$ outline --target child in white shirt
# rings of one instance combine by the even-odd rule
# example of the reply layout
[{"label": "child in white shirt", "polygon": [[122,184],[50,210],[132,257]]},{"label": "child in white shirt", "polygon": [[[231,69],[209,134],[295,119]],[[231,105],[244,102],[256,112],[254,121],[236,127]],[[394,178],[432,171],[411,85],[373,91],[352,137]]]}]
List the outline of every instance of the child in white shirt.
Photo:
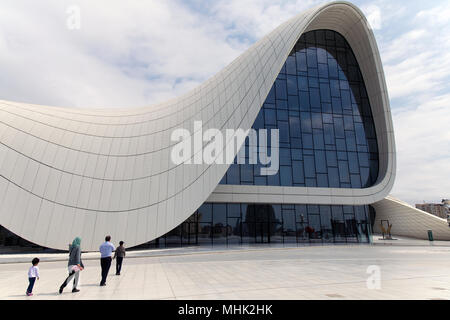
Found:
[{"label": "child in white shirt", "polygon": [[34,258],[32,261],[32,266],[29,268],[28,273],[29,285],[27,289],[26,294],[28,296],[32,296],[33,294],[32,292],[33,288],[36,278],[39,279],[39,270],[38,265],[40,260],[38,258]]}]

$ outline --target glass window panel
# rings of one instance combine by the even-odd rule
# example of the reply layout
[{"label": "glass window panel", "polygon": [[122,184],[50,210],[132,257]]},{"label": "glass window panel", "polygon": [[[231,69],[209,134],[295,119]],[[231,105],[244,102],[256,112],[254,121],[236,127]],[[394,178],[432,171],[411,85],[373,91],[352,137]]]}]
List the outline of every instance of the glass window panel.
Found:
[{"label": "glass window panel", "polygon": [[301,112],[300,115],[301,125],[301,129],[303,133],[312,133],[312,132],[311,113],[307,112]]},{"label": "glass window panel", "polygon": [[311,110],[310,109],[309,93],[307,92],[300,91],[299,93],[300,105],[300,110],[307,111]]},{"label": "glass window panel", "polygon": [[318,63],[322,64],[326,64],[328,63],[327,58],[328,60],[328,55],[326,50],[323,48],[317,48],[317,57]]},{"label": "glass window panel", "polygon": [[337,167],[337,155],[335,151],[326,151],[327,166],[330,167]]},{"label": "glass window panel", "polygon": [[326,174],[317,174],[317,187],[321,188],[325,188],[329,187],[328,180],[328,175]]},{"label": "glass window panel", "polygon": [[232,244],[237,244],[241,242],[241,233],[242,227],[240,218],[228,218],[227,223],[227,232],[228,230],[227,238],[229,244],[234,243]]},{"label": "glass window panel", "polygon": [[337,139],[335,140],[336,142],[336,149],[339,151],[347,151],[346,143],[345,139]]},{"label": "glass window panel", "polygon": [[366,143],[366,138],[364,128],[362,123],[355,123],[355,128],[356,138],[357,144],[361,145],[365,145]]},{"label": "glass window panel", "polygon": [[339,81],[337,80],[330,80],[330,84],[331,96],[334,97],[340,97],[340,90]]},{"label": "glass window panel", "polygon": [[300,106],[299,105],[298,96],[288,96],[288,106],[289,110],[299,110]]},{"label": "glass window panel", "polygon": [[[350,96],[350,92],[346,90],[341,90],[341,104],[343,109],[347,109],[352,110],[351,100]],[[341,81],[341,89],[342,87],[342,82],[344,81]]]},{"label": "glass window panel", "polygon": [[337,61],[334,59],[328,59],[329,75],[330,78],[338,78],[338,70]]},{"label": "glass window panel", "polygon": [[266,99],[266,103],[269,103],[274,104],[275,102],[275,87],[273,86],[270,91]]},{"label": "glass window panel", "polygon": [[290,149],[285,148],[281,148],[280,151],[279,156],[280,154],[280,163],[281,165],[290,166],[291,164],[292,159],[291,157],[291,153]]},{"label": "glass window panel", "polygon": [[311,213],[308,217],[309,223],[306,231],[309,235],[309,239],[313,241],[316,240],[320,240],[322,237],[322,233],[320,219],[320,215],[311,215]]},{"label": "glass window panel", "polygon": [[276,98],[282,100],[287,100],[287,94],[286,81],[280,80],[278,80],[275,82],[276,86]]},{"label": "glass window panel", "polygon": [[305,173],[305,177],[310,178],[314,178],[316,175],[315,165],[315,161],[313,156],[304,156]]},{"label": "glass window panel", "polygon": [[320,84],[320,92],[321,102],[324,103],[331,103],[331,100],[330,85],[327,83],[323,84]]},{"label": "glass window panel", "polygon": [[360,175],[352,175],[350,176],[351,182],[351,187],[354,188],[358,188],[358,189],[362,188],[361,184],[361,180]]},{"label": "glass window panel", "polygon": [[241,182],[253,182],[254,175],[253,172],[253,166],[248,164],[244,164],[240,165]]},{"label": "glass window panel", "polygon": [[254,223],[242,223],[242,243],[255,243],[256,237],[256,224]]},{"label": "glass window panel", "polygon": [[329,169],[328,167],[329,181],[329,187],[335,188],[339,188],[340,186],[339,173],[338,168],[334,168],[330,167]]},{"label": "glass window panel", "polygon": [[231,203],[227,204],[227,214],[228,218],[232,217],[239,218],[241,217],[241,206],[240,204],[236,204]]},{"label": "glass window panel", "polygon": [[317,184],[317,179],[315,178],[306,178],[305,181],[305,186],[308,187],[309,187],[313,188],[318,187]]},{"label": "glass window panel", "polygon": [[[290,139],[289,134],[289,129],[288,122],[286,121],[278,121],[279,135],[279,142],[282,143],[289,143]],[[355,147],[356,149],[356,146]]]},{"label": "glass window panel", "polygon": [[307,70],[306,56],[306,52],[297,52],[296,54],[297,70],[300,71],[306,72]]},{"label": "glass window panel", "polygon": [[307,77],[303,77],[299,76],[298,79],[298,89],[302,91],[309,91],[308,79]]},{"label": "glass window panel", "polygon": [[358,153],[359,165],[362,167],[369,167],[369,154],[367,153]]},{"label": "glass window panel", "polygon": [[359,172],[359,166],[358,157],[356,152],[350,152],[348,153],[349,169],[350,173],[354,174],[358,174]]},{"label": "glass window panel", "polygon": [[265,109],[264,113],[265,115],[265,124],[268,125],[276,125],[276,111],[272,109]]},{"label": "glass window panel", "polygon": [[328,65],[326,64],[318,64],[318,76],[321,78],[328,78]]},{"label": "glass window panel", "polygon": [[323,150],[325,149],[324,140],[324,135],[322,130],[318,129],[313,129],[313,134],[314,148],[317,150]]},{"label": "glass window panel", "polygon": [[297,95],[298,91],[297,86],[297,78],[296,76],[288,75],[287,78],[287,94],[290,95]]},{"label": "glass window panel", "polygon": [[308,80],[310,95],[311,97],[311,92],[318,92],[318,90],[312,88],[319,88],[319,79],[310,75],[309,76]]},{"label": "glass window panel", "polygon": [[334,123],[332,114],[324,113],[322,115],[324,125],[325,124],[332,124]]},{"label": "glass window panel", "polygon": [[332,105],[333,113],[336,114],[342,114],[343,112],[342,106],[341,104],[341,100],[338,98],[332,98]]},{"label": "glass window panel", "polygon": [[212,204],[207,204],[207,203],[200,206],[201,207],[197,210],[198,212],[198,221],[201,222],[212,222]]},{"label": "glass window panel", "polygon": [[307,48],[307,64],[308,68],[317,68],[317,60],[316,49],[312,47],[308,47],[310,48]]},{"label": "glass window panel", "polygon": [[313,138],[312,134],[302,134],[302,138],[303,146],[305,149],[313,149]]},{"label": "glass window panel", "polygon": [[334,126],[331,124],[325,124],[323,125],[324,129],[324,136],[325,144],[330,145],[334,145],[335,143]]},{"label": "glass window panel", "polygon": [[201,244],[212,244],[212,227],[211,223],[199,223],[198,228],[198,243]]},{"label": "glass window panel", "polygon": [[315,153],[315,162],[316,172],[319,173],[327,173],[327,166],[325,154],[325,151],[316,150]]},{"label": "glass window panel", "polygon": [[369,187],[371,185],[370,182],[370,170],[369,168],[365,168],[361,167],[360,169],[361,173],[361,185],[365,188]]},{"label": "glass window panel", "polygon": [[314,112],[312,113],[311,114],[312,128],[318,129],[322,129],[323,128],[322,119],[322,114],[320,113]]},{"label": "glass window panel", "polygon": [[293,137],[297,138],[301,137],[300,123],[300,119],[297,117],[289,117],[290,136]]},{"label": "glass window panel", "polygon": [[357,149],[356,144],[355,135],[353,131],[345,131],[346,141],[347,151],[356,151]]},{"label": "glass window panel", "polygon": [[275,223],[282,223],[282,212],[281,205],[272,205],[273,213],[270,217],[270,222]]},{"label": "glass window panel", "polygon": [[321,111],[320,97],[319,90],[315,88],[311,88],[310,91],[310,103],[311,109],[318,110],[316,111]]},{"label": "glass window panel", "polygon": [[340,182],[345,183],[350,183],[350,180],[348,168],[348,162],[346,161],[339,161],[338,166],[339,164],[339,172]]},{"label": "glass window panel", "polygon": [[292,171],[291,167],[287,166],[282,166],[280,167],[280,171],[281,185],[284,186],[292,186]]},{"label": "glass window panel", "polygon": [[227,172],[227,183],[230,184],[238,185],[240,184],[239,165],[233,164],[231,164]]},{"label": "glass window panel", "polygon": [[292,160],[303,160],[303,156],[302,151],[301,149],[293,149],[291,150]]},{"label": "glass window panel", "polygon": [[271,175],[267,176],[267,179],[268,185],[273,186],[280,186],[280,177],[279,172],[275,175]]},{"label": "glass window panel", "polygon": [[[288,111],[286,110],[278,110],[280,109],[276,110],[277,118],[278,121],[288,121]],[[286,125],[287,127],[287,124],[283,124]],[[280,126],[280,124],[277,125]]]},{"label": "glass window panel", "polygon": [[276,105],[277,109],[283,109],[287,110],[288,108],[288,101],[284,100],[276,100]]},{"label": "glass window panel", "polygon": [[267,179],[268,178],[264,176],[262,177],[255,176],[254,179],[254,184],[259,186],[263,186],[268,185]]},{"label": "glass window panel", "polygon": [[[289,75],[295,75],[297,74],[297,70],[296,63],[295,54],[294,56],[290,56],[287,58],[286,65],[286,73]],[[288,77],[289,79],[289,76]]]},{"label": "glass window panel", "polygon": [[292,166],[293,172],[293,182],[297,184],[301,184],[305,183],[304,177],[303,162],[301,161],[293,161],[293,168]]}]

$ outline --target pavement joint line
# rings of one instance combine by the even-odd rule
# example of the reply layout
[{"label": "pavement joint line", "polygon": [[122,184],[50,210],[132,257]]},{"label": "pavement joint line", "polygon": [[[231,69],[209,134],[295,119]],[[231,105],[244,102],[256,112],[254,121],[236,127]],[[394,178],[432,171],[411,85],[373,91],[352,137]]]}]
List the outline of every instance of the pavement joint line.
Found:
[{"label": "pavement joint line", "polygon": [[[228,254],[241,253],[256,252],[270,250],[275,250],[279,251],[286,250],[298,250],[303,249],[307,250],[333,247],[334,248],[342,248],[381,246],[398,247],[419,247],[450,248],[450,245],[429,245],[429,246],[422,244],[402,244],[398,243],[392,244],[378,243],[364,244],[353,243],[349,244],[329,244],[317,245],[313,244],[309,245],[292,247],[269,247],[238,249],[223,249],[207,251],[195,252],[165,253],[163,248],[161,253],[153,254],[148,254],[152,251],[144,251],[143,254],[127,256],[128,259],[147,258],[173,257],[180,256],[203,255],[210,254]],[[67,258],[48,258],[44,257],[40,260],[43,262],[60,262],[67,261]],[[0,254],[0,264],[16,264],[29,263],[29,261],[2,261],[2,254]],[[84,261],[93,260],[98,260],[100,257],[88,257],[83,259]],[[34,253],[24,253],[27,255],[31,255]],[[13,257],[4,259],[14,259]],[[88,254],[93,252],[84,252]],[[39,256],[39,253],[34,254]]]},{"label": "pavement joint line", "polygon": [[[127,259],[134,258],[159,258],[164,257],[185,256],[194,255],[217,254],[244,253],[271,250],[284,250],[307,249],[312,249],[336,247],[340,247],[340,245],[325,245],[317,246],[311,245],[313,246],[287,247],[281,248],[271,247],[248,249],[236,249],[216,250],[197,252],[185,252],[170,254],[140,255],[127,256]],[[1,261],[2,258],[0,253],[0,264],[14,264],[29,263],[29,261]],[[56,262],[67,261],[67,258],[46,259],[45,257],[41,259],[41,262]],[[346,248],[351,247],[371,246],[369,244],[354,244],[350,245],[345,245]],[[92,260],[98,260],[100,257],[89,257],[81,259],[85,261]],[[87,253],[93,253],[91,252],[84,252]],[[129,251],[130,254],[133,251]]]}]

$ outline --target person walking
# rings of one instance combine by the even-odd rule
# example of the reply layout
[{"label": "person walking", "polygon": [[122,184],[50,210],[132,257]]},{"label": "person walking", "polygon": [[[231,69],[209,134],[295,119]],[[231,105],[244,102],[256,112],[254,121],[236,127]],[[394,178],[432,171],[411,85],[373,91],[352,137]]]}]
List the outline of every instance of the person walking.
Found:
[{"label": "person walking", "polygon": [[72,278],[74,279],[73,283],[72,294],[81,291],[76,287],[78,287],[79,277],[80,273],[84,268],[81,258],[81,238],[77,236],[69,247],[69,251],[68,272],[70,273],[58,290],[61,295],[64,289],[71,280]]},{"label": "person walking", "polygon": [[99,249],[101,256],[101,279],[100,286],[104,286],[106,285],[106,281],[111,264],[112,260],[112,254],[115,250],[115,249],[114,245],[110,242],[111,240],[111,235],[110,237],[109,235],[105,237],[105,242],[100,245]]},{"label": "person walking", "polygon": [[116,275],[120,275],[123,260],[126,254],[124,245],[124,241],[120,241],[118,246],[115,251],[113,259],[116,259]]},{"label": "person walking", "polygon": [[32,265],[29,269],[28,274],[29,283],[28,287],[26,291],[26,295],[28,296],[32,296],[33,294],[32,292],[36,279],[40,280],[39,279],[39,270],[38,265],[40,260],[38,259],[40,258],[34,258],[32,261]]}]

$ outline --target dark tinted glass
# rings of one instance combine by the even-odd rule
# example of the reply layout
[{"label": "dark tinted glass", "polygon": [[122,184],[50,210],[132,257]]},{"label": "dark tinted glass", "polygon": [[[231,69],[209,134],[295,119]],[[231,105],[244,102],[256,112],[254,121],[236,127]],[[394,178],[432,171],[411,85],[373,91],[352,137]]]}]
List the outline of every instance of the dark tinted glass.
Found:
[{"label": "dark tinted glass", "polygon": [[378,178],[378,151],[376,134],[370,104],[358,64],[350,47],[344,38],[334,31],[317,30],[307,33],[302,36],[289,56],[274,84],[253,126],[254,129],[265,128],[278,128],[280,132],[280,167],[277,176],[261,177],[258,165],[241,165],[240,171],[237,165],[231,165],[221,184],[231,184],[352,188],[366,188],[372,186]]}]

